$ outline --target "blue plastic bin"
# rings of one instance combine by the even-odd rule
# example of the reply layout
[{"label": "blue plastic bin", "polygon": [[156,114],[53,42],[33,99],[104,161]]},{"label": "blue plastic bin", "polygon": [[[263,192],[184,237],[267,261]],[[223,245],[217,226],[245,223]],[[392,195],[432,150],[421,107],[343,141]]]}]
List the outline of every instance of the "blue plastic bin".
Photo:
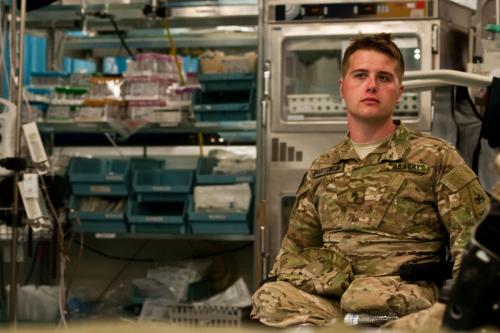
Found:
[{"label": "blue plastic bin", "polygon": [[225,91],[244,90],[248,90],[254,88],[255,84],[255,75],[251,73],[216,73],[212,74],[205,74],[199,75],[199,80],[202,88],[202,92],[217,91]]},{"label": "blue plastic bin", "polygon": [[199,79],[202,87],[201,91],[197,91],[193,96],[193,110],[195,114],[196,121],[205,122],[244,121],[255,119],[255,79],[253,74],[237,73],[217,73],[200,75]]},{"label": "blue plastic bin", "polygon": [[245,113],[245,112],[249,113],[251,111],[251,107],[249,103],[216,103],[212,104],[198,104],[193,106],[193,111],[197,112],[210,112],[214,113],[225,112]]},{"label": "blue plastic bin", "polygon": [[171,169],[169,170],[136,171],[133,176],[132,186],[133,192],[137,194],[137,200],[140,202],[161,202],[184,201],[189,193],[191,193],[193,182],[193,170],[175,170]]},{"label": "blue plastic bin", "polygon": [[211,213],[205,212],[195,212],[194,207],[194,202],[193,197],[189,197],[188,202],[188,208],[187,212],[188,218],[188,225],[191,233],[196,234],[250,234],[250,228],[248,220],[248,212],[238,213],[212,212]]},{"label": "blue plastic bin", "polygon": [[[105,233],[127,233],[127,225],[125,221],[126,204],[122,211],[118,212],[94,211],[87,211],[81,210],[80,203],[81,198],[71,195],[68,206],[74,211],[69,215],[69,219],[74,222],[73,226],[75,230],[80,231],[96,233],[100,232]],[[116,198],[117,201],[123,198]]]},{"label": "blue plastic bin", "polygon": [[[101,211],[85,211],[81,209],[80,202],[81,198],[77,196],[72,195],[69,200],[68,204],[69,208],[74,210],[80,220],[91,221],[121,222],[125,222],[125,212],[127,211],[127,207],[128,203],[126,203],[122,211],[117,212],[115,211],[111,212]],[[121,200],[124,198],[118,198],[115,200]]]},{"label": "blue plastic bin", "polygon": [[179,235],[186,234],[186,227],[184,224],[180,225],[172,224],[145,223],[140,224],[138,223],[131,223],[130,226],[130,232],[136,234],[172,234]]},{"label": "blue plastic bin", "polygon": [[195,120],[199,122],[215,122],[236,121],[244,121],[253,120],[253,114],[249,112],[233,111],[218,111],[214,112],[195,112]]},{"label": "blue plastic bin", "polygon": [[242,183],[246,182],[249,183],[253,183],[255,179],[255,174],[246,174],[234,175],[213,173],[213,169],[217,164],[217,158],[206,157],[208,158],[201,158],[198,160],[196,172],[196,184],[231,184]]},{"label": "blue plastic bin", "polygon": [[124,196],[128,195],[128,185],[130,164],[130,160],[85,158],[72,158],[68,171],[68,177],[73,193],[77,195],[91,195],[114,196]]},{"label": "blue plastic bin", "polygon": [[187,207],[187,199],[181,202],[141,203],[132,200],[128,206],[127,219],[130,224],[132,233],[161,233],[184,234],[186,230],[185,223],[185,219]]}]

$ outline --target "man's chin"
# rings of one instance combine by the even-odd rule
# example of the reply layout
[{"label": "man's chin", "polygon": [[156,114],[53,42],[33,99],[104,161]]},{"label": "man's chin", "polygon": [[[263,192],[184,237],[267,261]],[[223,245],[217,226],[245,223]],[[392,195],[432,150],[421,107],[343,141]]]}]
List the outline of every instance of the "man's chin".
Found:
[{"label": "man's chin", "polygon": [[352,118],[356,119],[358,121],[367,121],[380,122],[382,123],[386,121],[392,120],[392,111],[391,113],[383,112],[379,110],[368,110],[360,112],[353,114],[351,114]]}]

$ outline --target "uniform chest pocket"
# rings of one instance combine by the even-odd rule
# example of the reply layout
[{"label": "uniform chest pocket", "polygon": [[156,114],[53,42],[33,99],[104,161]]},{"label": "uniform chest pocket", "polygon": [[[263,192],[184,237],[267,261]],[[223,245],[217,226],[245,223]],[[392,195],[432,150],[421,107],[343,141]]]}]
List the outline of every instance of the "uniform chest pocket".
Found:
[{"label": "uniform chest pocket", "polygon": [[336,191],[339,203],[339,204],[343,205],[352,204],[364,204],[365,200],[366,186],[361,180],[357,179],[352,179],[350,182],[346,183],[342,186],[337,186]]},{"label": "uniform chest pocket", "polygon": [[343,206],[344,210],[341,223],[343,228],[352,229],[377,229],[383,220],[387,213],[391,204],[405,181],[405,177],[401,175],[397,175],[394,177],[390,177],[384,182],[380,180],[384,185],[378,186],[366,184],[360,179],[351,179],[349,183],[343,188],[338,188],[339,205]]},{"label": "uniform chest pocket", "polygon": [[[398,174],[393,178],[385,189],[384,193],[380,197],[377,204],[374,209],[371,218],[374,227],[379,227],[381,223],[393,208],[395,203],[397,204],[397,195],[401,188],[405,182],[405,178],[402,174]],[[415,207],[411,202],[403,200],[400,200],[402,204],[404,202],[403,206],[408,206],[408,209],[411,210],[410,206]],[[394,221],[397,226],[399,220],[397,216],[395,216]],[[384,228],[382,231],[391,231]],[[396,215],[399,210],[396,209]]]}]

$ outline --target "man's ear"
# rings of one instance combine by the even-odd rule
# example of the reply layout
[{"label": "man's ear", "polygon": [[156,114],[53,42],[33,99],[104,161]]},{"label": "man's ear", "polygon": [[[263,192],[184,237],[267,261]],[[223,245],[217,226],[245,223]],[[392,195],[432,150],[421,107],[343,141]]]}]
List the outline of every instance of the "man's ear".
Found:
[{"label": "man's ear", "polygon": [[344,98],[343,89],[343,79],[339,79],[340,90],[339,88],[340,97],[343,99]]},{"label": "man's ear", "polygon": [[404,93],[404,86],[401,84],[399,88],[399,92],[398,101],[399,102],[401,98],[403,93]]}]

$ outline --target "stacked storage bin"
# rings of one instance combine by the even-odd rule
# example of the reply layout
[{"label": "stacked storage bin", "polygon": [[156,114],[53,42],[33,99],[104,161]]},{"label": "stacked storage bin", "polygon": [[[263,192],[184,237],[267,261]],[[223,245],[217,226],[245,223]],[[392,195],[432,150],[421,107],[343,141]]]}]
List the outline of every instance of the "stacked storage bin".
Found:
[{"label": "stacked storage bin", "polygon": [[255,119],[255,79],[254,74],[242,73],[217,73],[213,74],[204,74],[199,76],[199,80],[201,85],[201,91],[194,94],[193,109],[197,121],[208,122],[242,121]]},{"label": "stacked storage bin", "polygon": [[52,98],[53,92],[54,94],[54,89],[49,87],[42,87],[40,88],[27,86],[25,90],[27,98],[28,99],[30,108],[29,108],[24,103],[21,116],[22,118],[22,123],[33,121],[42,121],[46,120],[47,116],[47,110]]},{"label": "stacked storage bin", "polygon": [[88,88],[72,86],[71,77],[69,73],[61,72],[33,72],[30,77],[30,86],[26,86],[26,90],[28,99],[32,105],[32,109],[41,110],[40,114],[29,120],[43,120],[57,122],[73,122],[75,117],[78,113],[83,100],[88,92]]},{"label": "stacked storage bin", "polygon": [[124,73],[126,86],[126,91],[125,98],[128,102],[128,114],[129,118],[137,121],[175,125],[186,122],[190,119],[190,111],[192,100],[192,94],[196,85],[181,86],[181,79],[177,65],[178,61],[182,66],[182,57],[156,53],[143,53],[136,55],[135,60],[129,62],[127,71]]},{"label": "stacked storage bin", "polygon": [[185,221],[188,195],[191,193],[193,181],[193,170],[180,170],[164,169],[164,162],[156,160],[132,161],[132,197],[128,206],[127,217],[132,233],[159,233],[184,234],[186,231]]},{"label": "stacked storage bin", "polygon": [[73,158],[70,162],[68,173],[72,194],[70,198],[69,206],[72,210],[70,217],[74,224],[75,229],[86,232],[97,233],[127,233],[127,225],[125,221],[125,217],[129,184],[129,177],[130,161],[121,159]]},{"label": "stacked storage bin", "polygon": [[123,78],[112,76],[95,76],[89,79],[90,85],[90,89],[89,96],[83,101],[75,120],[77,122],[102,122],[106,123],[120,121],[125,118],[126,109],[126,105],[122,98],[123,90],[122,92]]},{"label": "stacked storage bin", "polygon": [[[255,177],[254,172],[251,173],[247,172],[231,174],[216,172],[215,169],[218,161],[215,157],[199,158],[196,173],[196,184],[194,196],[190,197],[188,211],[188,220],[190,231],[194,234],[250,234],[252,229],[251,223],[252,217],[252,190]],[[222,204],[211,204],[218,199]],[[245,193],[248,200],[245,200]]]}]

